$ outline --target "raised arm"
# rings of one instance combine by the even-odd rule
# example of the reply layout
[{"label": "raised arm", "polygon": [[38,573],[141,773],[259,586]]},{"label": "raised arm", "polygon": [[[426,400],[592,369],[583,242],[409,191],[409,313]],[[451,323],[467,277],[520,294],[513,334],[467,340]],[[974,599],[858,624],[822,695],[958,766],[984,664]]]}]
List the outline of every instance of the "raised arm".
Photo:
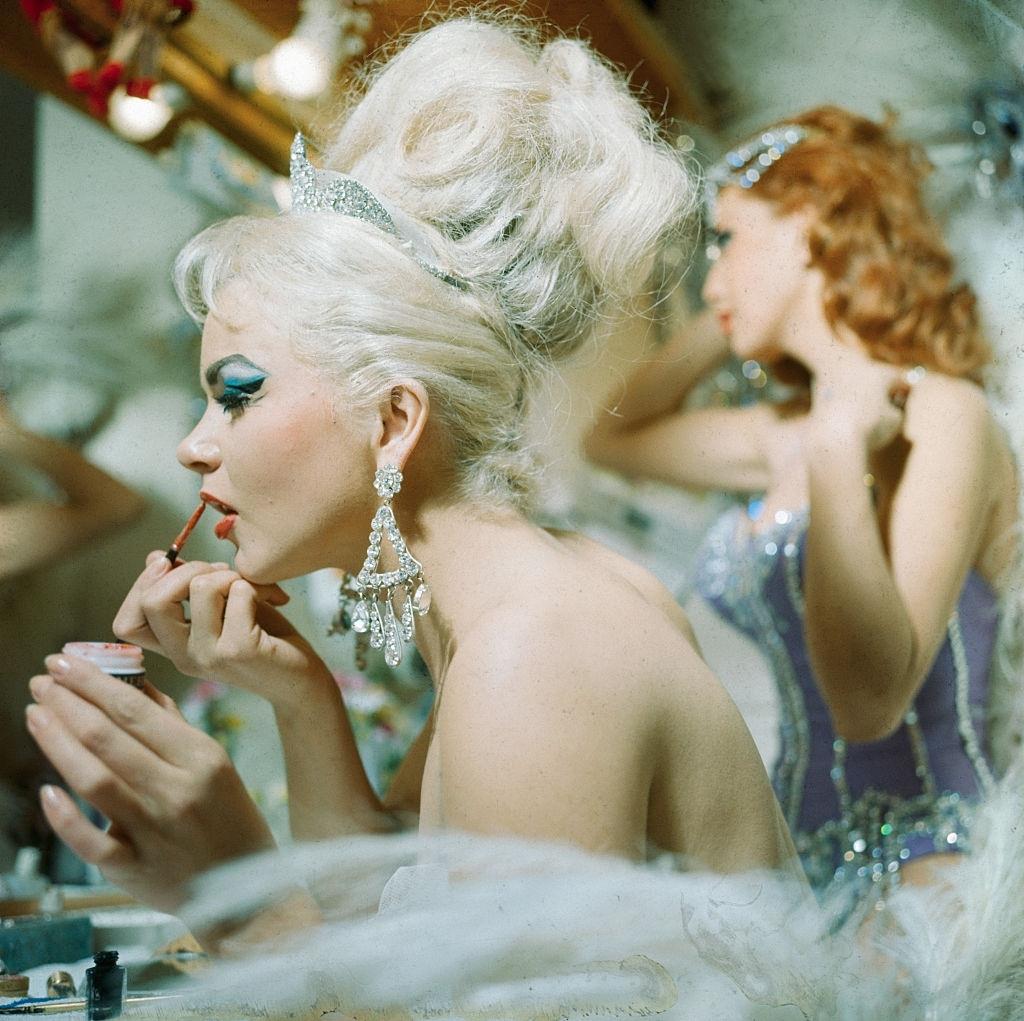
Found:
[{"label": "raised arm", "polygon": [[[768,468],[759,443],[762,432],[771,425],[768,408],[680,410],[680,406],[697,382],[728,357],[728,345],[711,314],[706,312],[675,331],[663,346],[649,351],[643,367],[630,379],[621,397],[612,396],[609,409],[602,411],[584,447],[588,457],[597,463],[634,477],[649,478],[692,488],[714,488],[747,491],[768,488]],[[636,350],[642,350],[643,332],[653,327],[641,319],[632,328],[638,331]]]},{"label": "raised arm", "polygon": [[[929,377],[909,396],[903,433],[912,446],[889,515],[887,543],[883,537],[866,479],[871,438],[850,414],[828,413],[828,402],[811,416],[808,456],[811,512],[805,564],[806,630],[812,661],[838,732],[851,741],[880,739],[898,726],[937,655],[968,572],[975,561],[987,517],[997,493],[992,488],[995,442],[983,392],[967,383]],[[878,387],[885,401],[885,381]]]},{"label": "raised arm", "polygon": [[0,401],[0,457],[36,471],[52,480],[65,496],[65,503],[36,498],[27,499],[0,506],[0,581],[27,572],[68,553],[91,539],[138,517],[146,507],[144,499],[128,487],[93,465],[73,448],[22,429],[9,417]]}]

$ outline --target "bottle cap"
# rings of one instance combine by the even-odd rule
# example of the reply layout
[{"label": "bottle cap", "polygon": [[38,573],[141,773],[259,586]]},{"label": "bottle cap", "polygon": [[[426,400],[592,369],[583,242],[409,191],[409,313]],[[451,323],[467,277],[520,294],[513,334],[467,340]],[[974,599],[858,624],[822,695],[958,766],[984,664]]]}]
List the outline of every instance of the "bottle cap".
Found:
[{"label": "bottle cap", "polygon": [[48,977],[46,987],[48,998],[68,998],[76,996],[77,990],[72,975],[65,970],[57,970]]},{"label": "bottle cap", "polygon": [[5,974],[0,976],[0,996],[5,997],[21,998],[28,995],[29,985],[29,976]]},{"label": "bottle cap", "polygon": [[62,652],[89,660],[106,673],[119,675],[144,673],[142,649],[134,645],[123,643],[86,642],[71,642],[64,645]]}]

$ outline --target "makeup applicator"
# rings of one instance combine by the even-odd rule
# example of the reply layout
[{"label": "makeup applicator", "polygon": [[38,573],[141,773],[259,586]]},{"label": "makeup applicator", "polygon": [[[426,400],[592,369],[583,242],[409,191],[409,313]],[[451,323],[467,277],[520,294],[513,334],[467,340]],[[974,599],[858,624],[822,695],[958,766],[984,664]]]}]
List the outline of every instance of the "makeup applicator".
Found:
[{"label": "makeup applicator", "polygon": [[194,511],[181,531],[169,547],[165,555],[172,566],[176,563],[179,553],[201,517],[207,506],[206,502],[201,502]]}]

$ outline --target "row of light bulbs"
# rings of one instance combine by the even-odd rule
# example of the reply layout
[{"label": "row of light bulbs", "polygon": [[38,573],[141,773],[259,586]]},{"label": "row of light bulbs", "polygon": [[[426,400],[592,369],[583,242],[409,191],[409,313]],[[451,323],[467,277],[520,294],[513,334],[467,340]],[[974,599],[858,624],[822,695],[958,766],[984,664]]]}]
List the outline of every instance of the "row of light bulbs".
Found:
[{"label": "row of light bulbs", "polygon": [[[234,65],[228,79],[235,88],[247,92],[256,90],[294,100],[313,100],[327,89],[338,66],[365,50],[365,34],[372,24],[369,11],[349,8],[336,0],[306,0],[298,23],[292,35],[276,44],[269,52],[248,63]],[[109,123],[122,137],[135,142],[147,142],[161,133],[175,114],[188,103],[185,89],[172,83],[158,83],[145,98],[131,95],[121,86],[110,96]]]}]

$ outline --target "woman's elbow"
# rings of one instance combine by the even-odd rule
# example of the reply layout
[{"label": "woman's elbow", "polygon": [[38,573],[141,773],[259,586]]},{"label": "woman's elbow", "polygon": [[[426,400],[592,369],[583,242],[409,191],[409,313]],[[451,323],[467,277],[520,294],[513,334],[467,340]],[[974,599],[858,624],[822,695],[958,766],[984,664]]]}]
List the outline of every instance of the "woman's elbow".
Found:
[{"label": "woman's elbow", "polygon": [[911,637],[905,650],[898,654],[893,652],[872,658],[869,654],[858,658],[856,665],[850,657],[838,664],[835,675],[823,672],[821,676],[835,676],[836,682],[823,688],[836,735],[849,743],[864,743],[882,740],[890,736],[900,727],[913,704],[913,699],[923,675],[915,641]]},{"label": "woman's elbow", "polygon": [[126,488],[115,502],[118,523],[123,524],[131,523],[142,517],[148,507],[148,502],[145,497],[133,490]]},{"label": "woman's elbow", "polygon": [[904,721],[909,707],[902,698],[897,700],[882,694],[873,694],[861,696],[855,703],[838,703],[830,706],[833,727],[838,737],[849,743],[867,743],[880,741],[892,735]]},{"label": "woman's elbow", "polygon": [[897,728],[900,721],[887,718],[870,719],[858,718],[860,719],[833,717],[833,725],[838,737],[850,744],[870,743],[880,741],[890,736]]},{"label": "woman's elbow", "polygon": [[95,501],[89,506],[83,507],[83,511],[93,517],[100,529],[104,530],[133,523],[143,515],[148,507],[148,500],[136,491],[115,480],[111,479],[107,492],[102,501]]}]

